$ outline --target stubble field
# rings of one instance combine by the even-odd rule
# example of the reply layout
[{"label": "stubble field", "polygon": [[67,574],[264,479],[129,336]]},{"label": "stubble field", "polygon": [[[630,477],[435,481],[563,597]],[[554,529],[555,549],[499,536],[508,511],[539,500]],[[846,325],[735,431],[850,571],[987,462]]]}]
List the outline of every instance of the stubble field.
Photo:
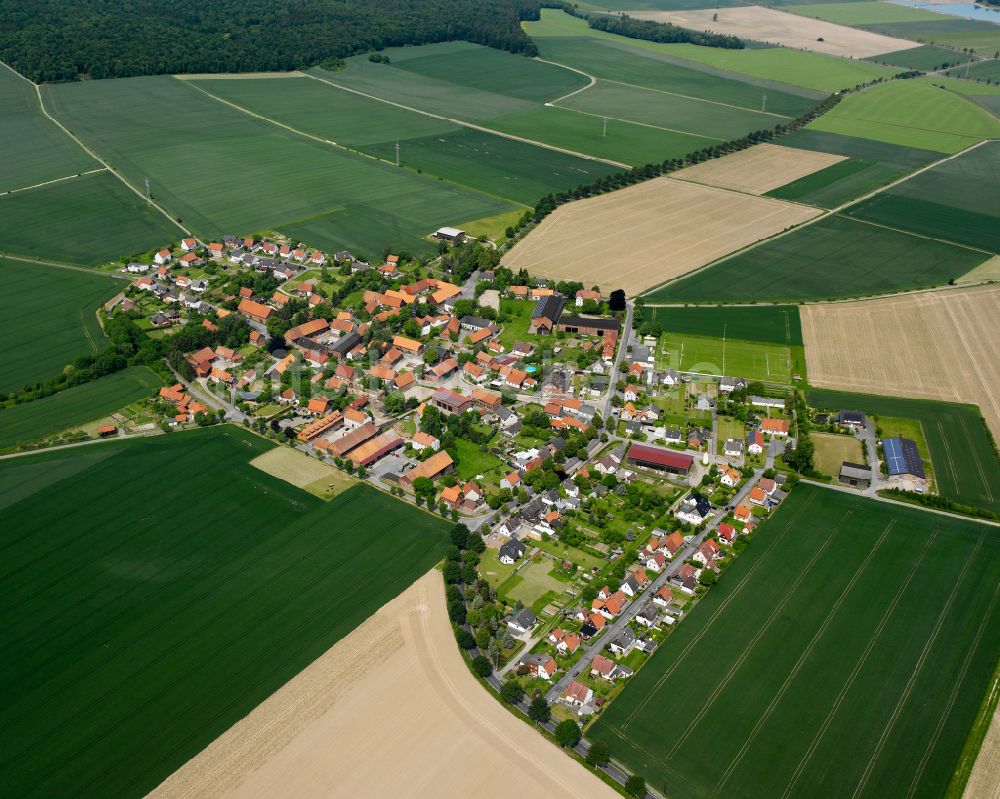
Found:
[{"label": "stubble field", "polygon": [[686,168],[674,174],[675,178],[756,195],[761,195],[845,160],[845,156],[768,144],[760,144],[748,149]]},{"label": "stubble field", "polygon": [[179,799],[190,796],[253,799],[315,795],[380,797],[431,796],[453,799],[472,795],[499,799],[515,795],[533,799],[568,799],[581,796],[609,799],[618,795],[498,704],[473,678],[458,652],[448,619],[440,573],[431,571],[386,605],[162,784],[151,799]]},{"label": "stubble field", "polygon": [[0,542],[4,594],[0,626],[7,651],[0,685],[0,764],[9,796],[143,796],[430,568],[446,549],[448,523],[360,484],[326,503],[247,464],[273,445],[237,427],[224,426],[135,441],[103,444],[0,462],[0,502],[6,522]]},{"label": "stubble field", "polygon": [[614,756],[673,798],[690,799],[713,795],[747,799],[847,796],[876,799],[888,796],[937,797],[945,795],[995,667],[1000,626],[1000,541],[986,525],[888,505],[837,491],[803,484],[796,488],[750,546],[588,731],[589,738],[606,742]]},{"label": "stubble field", "polygon": [[688,272],[736,250],[812,218],[820,213],[814,209],[663,177],[613,193],[562,206],[544,220],[539,227],[504,256],[503,264],[516,270],[522,267],[544,277],[580,280],[587,285],[613,285],[631,295]]}]

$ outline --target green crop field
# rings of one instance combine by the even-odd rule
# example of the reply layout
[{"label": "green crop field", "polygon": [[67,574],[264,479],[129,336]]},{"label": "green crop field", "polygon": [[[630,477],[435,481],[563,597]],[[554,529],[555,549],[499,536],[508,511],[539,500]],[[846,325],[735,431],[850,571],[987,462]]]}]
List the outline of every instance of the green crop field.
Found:
[{"label": "green crop field", "polygon": [[873,62],[920,70],[934,70],[941,69],[948,65],[962,64],[972,59],[971,55],[955,50],[929,45],[873,56],[868,59]]},{"label": "green crop field", "polygon": [[26,442],[71,429],[106,416],[130,403],[148,396],[163,383],[156,374],[143,366],[130,368],[31,402],[0,409],[0,451],[20,442]]},{"label": "green crop field", "polygon": [[0,128],[0,150],[4,155],[0,168],[0,192],[61,178],[100,167],[98,163],[88,155],[56,126],[42,115],[35,90],[30,82],[22,78],[4,65],[0,65],[0,106],[4,109],[3,124]]},{"label": "green crop field", "polygon": [[719,307],[651,307],[645,311],[649,319],[660,323],[665,331],[699,336],[728,337],[740,340],[798,346],[803,344],[798,306],[723,306]]},{"label": "green crop field", "polygon": [[103,348],[106,342],[96,317],[98,307],[128,284],[99,274],[0,259],[0,273],[5,277],[5,290],[0,296],[0,339],[4,353],[5,368],[0,375],[0,391],[17,390],[30,383],[55,375],[77,356],[92,353]]},{"label": "green crop field", "polygon": [[2,703],[4,789],[9,795],[130,797],[144,795],[425,572],[446,550],[448,524],[361,484],[326,503],[247,464],[273,445],[230,425],[131,442],[98,445],[0,463],[0,506],[4,506],[2,628],[5,645]]},{"label": "green crop field", "polygon": [[928,75],[915,79],[918,85],[925,85],[943,88],[961,95],[971,95],[979,99],[990,96],[995,97],[1000,97],[1000,85],[937,75]]},{"label": "green crop field", "polygon": [[[736,80],[756,79],[771,82],[776,90],[781,83],[790,94],[790,85],[826,93],[852,87],[874,78],[891,76],[896,70],[880,65],[780,47],[733,50],[684,44],[664,44],[628,38],[590,29],[585,21],[554,9],[542,9],[542,21],[522,23],[524,28],[536,41],[543,57],[561,63],[570,63],[551,56],[563,51],[555,40],[560,37],[584,37],[592,41],[580,50],[583,60],[570,66],[577,66],[586,72],[608,78],[589,69],[598,67],[585,59],[592,52],[597,59],[606,55],[593,46],[595,39],[631,51],[644,51],[695,69],[700,65],[723,71]],[[769,91],[769,109],[784,113],[783,108],[771,106]],[[642,83],[622,76],[625,82]],[[679,89],[672,90],[687,93]]]},{"label": "green crop field", "polygon": [[850,95],[830,111],[811,123],[808,128],[947,153],[955,153],[983,139],[1000,137],[1000,121],[970,101],[927,84],[910,81],[893,81]]},{"label": "green crop field", "polygon": [[997,186],[1000,181],[1000,142],[989,142],[921,173],[849,209],[847,213],[857,218],[1000,253],[1000,206],[997,202]]},{"label": "green crop field", "polygon": [[737,139],[753,131],[773,128],[781,119],[775,116],[729,106],[692,99],[688,97],[606,81],[599,81],[595,86],[558,103],[560,107],[569,108],[600,116],[607,116],[723,140]]},{"label": "green crop field", "polygon": [[[768,111],[788,116],[795,116],[808,110],[821,95],[781,84],[753,82],[738,74],[727,73],[712,67],[635,46],[640,41],[617,36],[612,40],[597,38],[556,37],[549,39],[541,39],[538,43],[542,58],[579,69],[598,78],[731,105],[754,111],[760,111],[766,89]],[[679,47],[684,45],[659,45],[659,47]],[[782,120],[776,119],[770,128]]]},{"label": "green crop field", "polygon": [[496,130],[600,158],[604,158],[632,165],[642,165],[680,157],[688,153],[716,144],[717,140],[689,134],[659,129],[620,120],[609,120],[605,136],[603,118],[552,106],[518,112],[490,120],[489,126]]},{"label": "green crop field", "polygon": [[923,21],[941,21],[941,15],[930,11],[896,4],[889,2],[871,1],[873,2],[842,2],[811,4],[797,4],[791,9],[794,13],[848,26],[867,26],[880,23]]},{"label": "green crop field", "polygon": [[807,400],[814,407],[835,410],[859,410],[872,415],[919,421],[929,450],[939,493],[961,503],[1000,512],[1000,460],[991,442],[990,434],[976,406],[927,400],[899,398],[816,389],[808,391]]},{"label": "green crop field", "polygon": [[[307,228],[311,237],[303,240],[322,249],[354,248],[380,253],[385,245],[429,252],[434,247],[423,238],[441,225],[494,215],[512,209],[511,203],[407,171],[304,137],[238,111],[171,77],[150,77],[46,86],[46,101],[59,118],[138,185],[148,176],[153,196],[202,238],[272,228],[288,232]],[[169,125],[149,125],[166,108],[171,109]]]},{"label": "green crop field", "polygon": [[163,245],[180,237],[182,231],[154,208],[150,207],[109,172],[104,171],[0,197],[0,216],[5,221],[0,237],[0,252],[17,255],[24,255],[83,265],[93,265]]},{"label": "green crop field", "polygon": [[958,78],[966,78],[976,80],[1000,81],[1000,60],[988,60],[986,61],[979,61],[965,67],[961,67],[951,70],[948,74]]},{"label": "green crop field", "polygon": [[1000,26],[984,21],[954,18],[944,15],[936,14],[937,20],[908,21],[879,23],[866,26],[868,30],[900,38],[946,46],[958,49],[972,48],[976,52],[991,56],[1000,46]]},{"label": "green crop field", "polygon": [[1000,540],[991,527],[800,484],[749,547],[588,729],[588,738],[606,743],[613,756],[672,799],[848,796],[877,799],[890,796],[937,797],[945,796],[996,665],[1000,635]]},{"label": "green crop field", "polygon": [[[763,342],[701,336],[679,333],[664,333],[657,354],[657,362],[660,367],[701,374],[716,375],[737,375],[749,379],[791,385],[793,374],[804,375],[805,364],[802,348]],[[797,349],[797,356],[792,353]]]},{"label": "green crop field", "polygon": [[941,285],[970,271],[988,258],[987,254],[834,215],[765,242],[692,275],[661,287],[646,297],[649,302],[676,302],[791,301],[864,296],[922,287]]},{"label": "green crop field", "polygon": [[[339,89],[327,83],[307,78],[287,79],[199,80],[192,83],[212,94],[281,123],[389,161],[395,161],[397,141],[400,146],[400,165],[467,187],[531,206],[548,193],[565,191],[621,170],[608,164],[563,153],[431,117]],[[310,114],[302,114],[302,108],[310,108]]]}]

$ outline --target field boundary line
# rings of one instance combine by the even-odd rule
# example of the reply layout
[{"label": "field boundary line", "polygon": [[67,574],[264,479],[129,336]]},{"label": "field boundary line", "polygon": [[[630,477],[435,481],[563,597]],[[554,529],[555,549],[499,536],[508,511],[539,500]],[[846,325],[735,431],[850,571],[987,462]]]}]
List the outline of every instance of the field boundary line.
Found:
[{"label": "field boundary line", "polygon": [[156,208],[174,225],[189,236],[193,233],[168,213],[162,206],[148,198],[141,192],[133,186],[116,170],[110,164],[70,131],[58,120],[49,113],[45,107],[40,85],[35,83],[22,75],[4,62],[0,61],[3,66],[33,86],[37,97],[41,113],[61,130],[82,149],[116,177],[130,190],[144,201]]},{"label": "field boundary line", "polygon": [[737,767],[742,761],[763,725],[767,722],[809,656],[832,622],[836,614],[874,558],[875,554],[897,522],[894,518],[885,528],[862,562],[829,611],[824,621],[800,655],[794,666],[765,710],[760,716],[738,752],[732,760],[716,785],[716,794],[721,790]]},{"label": "field boundary line", "polygon": [[46,181],[28,186],[20,187],[4,191],[0,196],[4,196],[43,187],[49,185],[62,182],[97,173],[109,170],[104,166],[91,170]]},{"label": "field boundary line", "polygon": [[995,252],[964,244],[950,240],[896,227],[883,223],[878,222],[849,214],[841,214],[840,217],[850,219],[850,220],[919,238],[940,242],[972,251],[982,253],[996,258],[1000,253]]},{"label": "field boundary line", "polygon": [[671,132],[675,132],[679,134],[714,140],[720,142],[727,141],[722,138],[705,134],[694,133],[673,128],[669,128],[661,126],[630,119],[603,114],[599,114],[570,107],[558,105],[554,102],[547,105],[572,112],[597,118],[613,120],[644,127]]},{"label": "field boundary line", "polygon": [[[841,213],[845,209],[869,199],[940,165],[963,155],[993,140],[980,140],[966,148],[955,153],[941,158],[868,193],[843,203],[833,209],[822,209],[800,203],[789,203],[793,205],[801,205],[821,211],[817,216],[806,220],[773,235],[759,240],[697,268],[640,292],[640,296],[650,295],[671,284],[700,273],[758,247],[794,233],[804,228]],[[847,302],[926,291],[939,290],[934,287],[923,287],[862,297],[852,297],[812,302]],[[785,300],[768,303],[784,305],[792,303],[809,301]],[[841,218],[856,221],[853,217],[841,216]],[[645,307],[661,307],[649,304]],[[715,301],[716,305],[726,305]],[[779,138],[774,143],[781,143]]]},{"label": "field boundary line", "polygon": [[947,471],[953,484],[957,487],[959,486],[958,475],[952,455],[950,444],[946,433],[940,420],[938,419],[935,424],[943,446],[947,463]]},{"label": "field boundary line", "polygon": [[852,795],[852,799],[856,799],[866,786],[876,763],[892,730],[898,720],[903,707],[909,698],[917,679],[925,664],[931,649],[939,636],[946,617],[952,606],[967,572],[982,546],[984,536],[980,536],[971,554],[967,557],[960,573],[955,581],[947,600],[938,615],[931,633],[928,637],[888,721],[885,726],[859,782]]},{"label": "field boundary line", "polygon": [[530,144],[556,152],[560,152],[587,160],[602,162],[626,170],[633,169],[631,165],[599,157],[560,147],[513,134],[507,133],[465,121],[440,115],[396,102],[341,85],[331,80],[304,72],[307,77],[345,91],[409,111],[471,129]]},{"label": "field boundary line", "polygon": [[38,259],[6,252],[0,251],[0,258],[31,264],[35,264],[70,270],[83,272],[96,275],[102,275],[107,277],[131,282],[132,279],[128,276],[115,273],[101,271],[97,269],[73,264]]},{"label": "field boundary line", "polygon": [[696,101],[747,112],[771,116],[782,119],[793,119],[793,117],[772,112],[764,111],[715,100],[708,99],[666,90],[639,85],[607,78],[600,78],[600,80],[625,86],[664,94],[679,97]]},{"label": "field boundary line", "polygon": [[849,510],[841,519],[822,545],[817,550],[784,593],[781,599],[772,609],[770,614],[732,664],[726,674],[706,700],[702,702],[699,712],[690,720],[684,733],[676,739],[667,756],[671,756],[683,745],[746,660],[762,637],[766,634],[785,606],[821,557],[829,547],[844,522],[853,516],[854,510]]},{"label": "field boundary line", "polygon": [[[978,472],[983,483],[985,492],[988,500],[992,503],[994,499],[992,492],[988,483],[986,475],[978,455],[974,449],[970,447],[969,452],[976,466]],[[962,427],[966,440],[971,441],[973,440],[969,433],[964,417],[959,416],[959,422]]]},{"label": "field boundary line", "polygon": [[557,62],[548,60],[535,56],[533,60],[552,65],[583,75],[589,79],[589,83],[585,86],[579,88],[569,93],[549,101],[543,105],[553,105],[562,100],[566,99],[593,87],[598,82],[596,77],[579,69]]},{"label": "field boundary line", "polygon": [[864,666],[879,637],[887,625],[901,598],[924,559],[931,544],[939,533],[936,528],[934,532],[926,541],[919,558],[914,561],[906,578],[897,591],[868,642],[861,656],[856,662],[852,671],[819,729],[814,736],[810,746],[803,755],[782,795],[781,799],[787,799],[800,778],[807,764],[813,755],[861,670]]},{"label": "field boundary line", "polygon": [[[963,683],[974,654],[978,647],[987,623],[992,616],[1000,589],[1000,583],[995,588],[987,610],[982,619],[975,638],[966,653],[961,670],[954,684],[947,703],[939,719],[932,736],[918,766],[906,795],[907,799],[913,796],[923,772],[943,729],[945,721],[949,715]],[[1000,685],[995,683],[989,688],[995,692]],[[979,544],[983,543],[981,536]]]},{"label": "field boundary line", "polygon": [[623,730],[648,703],[694,647],[708,631],[728,605],[739,593],[776,545],[787,533],[791,526],[809,507],[817,494],[811,494],[803,505],[789,521],[778,536],[772,541],[767,550],[748,572],[714,611],[713,615],[699,632],[685,647],[671,666],[664,673],[642,700],[631,712],[622,726]]}]

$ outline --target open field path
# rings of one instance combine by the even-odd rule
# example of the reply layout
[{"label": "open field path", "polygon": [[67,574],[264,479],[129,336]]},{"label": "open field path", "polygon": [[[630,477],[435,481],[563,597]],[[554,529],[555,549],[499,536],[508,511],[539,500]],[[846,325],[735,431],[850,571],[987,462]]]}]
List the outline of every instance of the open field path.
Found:
[{"label": "open field path", "polygon": [[62,182],[80,177],[97,173],[108,170],[105,166],[99,168],[58,178],[27,186],[19,187],[2,192],[0,196],[12,194],[46,186],[49,185]]},{"label": "open field path", "polygon": [[[909,180],[940,165],[966,154],[992,140],[981,140],[951,155],[945,156],[864,195],[845,202],[835,208],[826,210],[815,217],[768,238],[762,239],[683,275],[647,289],[642,295],[651,294],[677,280],[688,278],[760,246],[792,234],[820,221],[837,214],[849,207],[862,202]],[[647,303],[647,307],[668,307],[671,304]],[[905,231],[909,235],[920,235]],[[762,306],[770,303],[757,303]],[[904,291],[899,294],[913,293]],[[966,249],[978,250],[966,246]]]},{"label": "open field path", "polygon": [[83,272],[91,274],[104,275],[110,278],[132,282],[132,278],[128,276],[112,272],[107,272],[88,267],[23,256],[4,252],[0,252],[0,256],[6,260],[18,261],[23,263],[38,264],[64,269]]},{"label": "open field path", "polygon": [[551,106],[556,104],[561,101],[580,93],[596,85],[597,79],[596,77],[582,70],[557,62],[535,57],[536,61],[560,67],[567,70],[577,73],[589,79],[589,83],[587,85],[570,92],[562,96],[545,103],[546,106]]},{"label": "open field path", "polygon": [[627,170],[632,169],[630,165],[608,159],[598,157],[508,133],[502,132],[466,121],[448,117],[392,101],[345,86],[329,79],[306,73],[306,77],[310,78],[348,92],[432,118],[448,122],[463,127],[534,145],[545,149],[570,155],[587,160],[598,161]]},{"label": "open field path", "polygon": [[43,97],[40,86],[22,75],[4,62],[0,61],[1,65],[33,86],[37,97],[41,113],[61,130],[89,155],[101,164],[108,171],[121,181],[129,190],[154,207],[166,218],[188,236],[193,236],[192,232],[166,211],[163,207],[149,199],[140,191],[131,184],[101,156],[85,144],[69,130],[58,120],[49,113],[45,107]]}]

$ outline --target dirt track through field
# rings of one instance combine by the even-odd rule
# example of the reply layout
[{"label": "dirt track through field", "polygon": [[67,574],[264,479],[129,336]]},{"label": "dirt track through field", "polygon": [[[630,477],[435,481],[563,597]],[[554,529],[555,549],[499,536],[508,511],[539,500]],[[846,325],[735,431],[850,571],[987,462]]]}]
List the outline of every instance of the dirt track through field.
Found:
[{"label": "dirt track through field", "polygon": [[757,195],[761,195],[844,160],[846,156],[810,151],[771,144],[760,144],[750,148],[680,170],[672,177],[706,185]]},{"label": "dirt track through field", "polygon": [[163,783],[151,796],[160,799],[219,797],[273,798],[278,797],[456,797],[531,797],[615,799],[618,795],[523,722],[513,717],[473,679],[459,654],[448,618],[441,575],[434,569],[354,631]]},{"label": "dirt track through field", "polygon": [[502,264],[513,269],[526,268],[533,274],[550,278],[580,280],[587,286],[598,285],[606,291],[623,288],[630,296],[680,276],[753,243],[820,215],[820,210],[775,199],[757,197],[662,176],[622,190],[561,206],[502,258]]},{"label": "dirt track through field", "polygon": [[1000,439],[1000,360],[997,356],[997,343],[1000,339],[1000,285],[933,292],[846,303],[806,305],[800,309],[810,383],[818,387],[977,404],[994,436]]},{"label": "dirt track through field", "polygon": [[918,47],[918,43],[866,31],[761,6],[728,7],[683,11],[627,11],[631,17],[669,23],[700,31],[707,31],[838,56],[861,58]]}]

